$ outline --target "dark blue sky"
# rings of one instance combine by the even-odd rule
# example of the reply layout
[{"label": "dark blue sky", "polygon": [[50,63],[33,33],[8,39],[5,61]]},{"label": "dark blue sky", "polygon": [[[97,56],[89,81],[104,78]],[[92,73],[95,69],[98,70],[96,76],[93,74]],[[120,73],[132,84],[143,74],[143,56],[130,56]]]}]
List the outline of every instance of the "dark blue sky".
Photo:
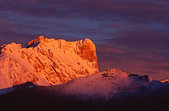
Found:
[{"label": "dark blue sky", "polygon": [[152,77],[156,78],[161,79],[169,78],[169,0],[0,0],[0,45],[6,43],[15,42],[25,44],[29,41],[40,35],[44,35],[47,37],[60,38],[68,40],[77,40],[86,38],[90,38],[97,46],[97,51],[100,69],[101,71],[106,69],[115,68],[121,69],[129,73],[148,74]]}]

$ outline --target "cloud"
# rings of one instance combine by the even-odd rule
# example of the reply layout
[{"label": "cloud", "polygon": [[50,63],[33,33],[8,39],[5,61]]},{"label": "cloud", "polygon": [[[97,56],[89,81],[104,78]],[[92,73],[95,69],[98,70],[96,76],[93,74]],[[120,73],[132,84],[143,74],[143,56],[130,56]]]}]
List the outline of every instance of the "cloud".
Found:
[{"label": "cloud", "polygon": [[142,31],[137,30],[136,32],[132,31],[121,31],[114,33],[114,36],[110,37],[108,38],[110,39],[102,39],[103,42],[104,40],[104,45],[97,45],[97,51],[99,63],[100,70],[102,71],[106,69],[116,68],[119,69],[126,71],[129,73],[147,74],[151,77],[156,79],[161,80],[168,78],[169,78],[169,58],[168,60],[169,52],[169,47],[168,43],[169,39],[169,34],[167,31],[153,30],[149,30],[145,29],[147,30],[140,30]]},{"label": "cloud", "polygon": [[120,46],[118,47],[123,47],[125,48],[138,50],[141,51],[139,50],[158,51],[162,51],[169,50],[169,43],[168,45],[169,37],[169,32],[162,31],[156,30],[144,30],[146,31],[129,32],[131,31],[125,32],[120,32],[116,34],[116,37],[108,40],[107,41],[108,44],[115,44]]},{"label": "cloud", "polygon": [[[110,44],[107,46],[104,45],[100,47],[101,46],[97,45],[97,52],[99,65],[100,71],[105,71],[103,70],[115,68],[116,69],[120,69],[129,73],[140,74],[147,74],[151,77],[155,79],[162,80],[168,78],[169,78],[169,70],[168,65],[169,67],[169,62],[168,55],[169,57],[169,52],[165,52],[161,50],[167,50],[164,48],[165,49],[160,48],[153,50],[149,50],[154,47],[152,47],[149,49],[144,46],[144,42],[142,45],[144,48],[140,50],[133,46],[133,48],[123,48],[121,44],[114,44],[114,42],[111,43],[113,44]],[[133,44],[130,41],[129,45]]]},{"label": "cloud", "polygon": [[169,39],[169,31],[168,33],[169,23],[168,21],[169,17],[169,2],[166,0],[144,0],[140,1],[132,0],[74,0],[53,0],[49,1],[45,0],[19,0],[15,1],[9,0],[0,0],[0,39],[1,43],[18,42],[28,41],[39,35],[44,35],[48,37],[62,38],[68,40],[76,40],[85,38],[89,38],[93,40],[96,45],[97,43],[98,56],[100,64],[105,64],[100,66],[102,70],[112,68],[116,68],[133,73],[144,73],[151,72],[152,74],[157,73],[164,73],[167,75],[168,70],[166,70],[168,65],[169,47],[168,43]]},{"label": "cloud", "polygon": [[40,0],[30,1],[28,2],[24,0],[12,1],[8,0],[10,1],[3,0],[0,4],[1,8],[0,7],[1,11],[8,11],[19,14],[27,16],[42,17],[49,18],[47,17],[68,18],[81,18],[81,17],[95,20],[100,19],[117,19],[126,20],[132,22],[150,22],[154,21],[159,22],[165,22],[166,24],[166,21],[169,17],[169,9],[167,3],[168,2],[160,2],[159,4],[159,1],[148,2],[145,0],[141,1],[141,2],[133,0],[126,0],[128,1],[121,0],[119,1],[115,0],[109,1],[111,0],[103,0],[105,1],[99,0],[92,0],[94,1],[86,0],[73,0],[69,1],[63,0],[52,1]]}]

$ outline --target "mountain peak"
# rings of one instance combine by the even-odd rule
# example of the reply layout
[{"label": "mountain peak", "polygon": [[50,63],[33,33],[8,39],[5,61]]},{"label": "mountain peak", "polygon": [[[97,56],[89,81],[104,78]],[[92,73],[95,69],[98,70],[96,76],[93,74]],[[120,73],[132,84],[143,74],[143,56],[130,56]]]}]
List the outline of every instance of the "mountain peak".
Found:
[{"label": "mountain peak", "polygon": [[0,59],[0,84],[0,88],[9,87],[15,85],[24,83],[28,81],[35,83],[33,84],[42,85],[52,85],[61,84],[69,81],[77,77],[87,76],[90,75],[94,74],[98,72],[98,65],[97,60],[96,49],[94,44],[90,39],[86,39],[77,41],[68,41],[61,39],[57,39],[59,40],[45,38],[44,36],[41,36],[29,42],[27,48],[22,48],[21,44],[12,43],[1,47],[1,54],[2,52]]},{"label": "mountain peak", "polygon": [[83,40],[75,41],[71,42],[73,41],[67,41],[63,39],[57,39],[59,40],[52,39],[48,39],[43,36],[39,36],[39,37],[29,42],[27,48],[34,47],[38,47],[36,46],[41,45],[42,48],[43,46],[47,47],[45,46],[49,47],[47,46],[57,45],[57,47],[65,50],[72,50],[74,51],[81,57],[85,60],[88,60],[92,62],[93,61],[97,61],[96,50],[96,48],[94,44],[91,40],[87,38]]},{"label": "mountain peak", "polygon": [[11,43],[9,44],[5,44],[0,47],[0,53],[8,52],[12,52],[12,50],[19,49],[23,48],[22,47],[22,45],[21,44]]},{"label": "mountain peak", "polygon": [[43,36],[38,36],[40,37],[36,38],[28,43],[27,48],[31,47],[36,44],[41,42],[45,41],[45,37]]}]

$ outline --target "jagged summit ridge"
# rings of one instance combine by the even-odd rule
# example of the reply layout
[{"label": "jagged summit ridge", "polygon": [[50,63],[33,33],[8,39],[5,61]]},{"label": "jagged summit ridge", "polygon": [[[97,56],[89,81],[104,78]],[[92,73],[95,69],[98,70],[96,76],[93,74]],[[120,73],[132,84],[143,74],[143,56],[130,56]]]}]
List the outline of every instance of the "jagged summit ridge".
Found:
[{"label": "jagged summit ridge", "polygon": [[13,43],[2,46],[0,52],[1,52],[0,59],[0,88],[10,87],[14,85],[20,84],[25,82],[30,81],[36,84],[41,85],[54,85],[64,83],[77,77],[87,76],[90,75],[94,74],[98,72],[98,66],[97,61],[96,48],[92,41],[89,39],[71,42],[61,39],[56,40],[54,39],[48,39],[43,36],[41,36],[29,42],[27,48],[22,48],[22,45],[20,44]]},{"label": "jagged summit ridge", "polygon": [[[96,50],[96,48],[92,41],[90,39],[86,38],[86,39],[73,42],[70,42],[62,39],[58,39],[56,43],[54,44],[58,46],[56,47],[59,48],[66,50],[72,50],[74,51],[80,56],[84,59],[86,59],[92,61],[97,61]],[[29,42],[27,48],[32,47],[39,45],[41,46],[46,44],[47,43],[51,43],[56,41],[53,39],[48,39],[43,37],[45,36],[41,36]]]}]

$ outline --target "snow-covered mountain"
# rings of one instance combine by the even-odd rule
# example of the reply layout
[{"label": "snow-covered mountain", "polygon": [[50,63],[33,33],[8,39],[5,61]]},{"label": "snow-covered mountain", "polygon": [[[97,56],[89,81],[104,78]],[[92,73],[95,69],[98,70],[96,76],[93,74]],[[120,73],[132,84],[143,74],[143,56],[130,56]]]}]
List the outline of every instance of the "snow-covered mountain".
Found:
[{"label": "snow-covered mountain", "polygon": [[113,69],[102,72],[100,72],[96,74],[89,76],[84,77],[76,78],[64,84],[53,86],[43,88],[47,91],[51,91],[51,94],[54,94],[59,91],[62,94],[69,96],[73,96],[78,97],[84,100],[91,100],[99,98],[107,101],[113,99],[111,98],[116,98],[119,100],[124,100],[128,95],[129,94],[133,96],[138,95],[138,97],[147,94],[154,92],[162,88],[165,89],[169,90],[169,89],[166,89],[169,87],[169,83],[168,81],[162,82],[155,80],[153,80],[146,75],[138,76],[140,75],[132,74],[127,74],[127,73],[117,69]]},{"label": "snow-covered mountain", "polygon": [[77,78],[63,85],[63,86],[60,90],[62,93],[63,94],[75,96],[78,96],[85,100],[92,99],[100,98],[106,100],[106,101],[111,99],[118,94],[119,94],[122,92],[134,92],[147,87],[151,82],[151,80],[146,76],[130,75],[125,72],[122,71],[117,69],[113,69],[106,71],[97,73],[97,74],[85,77]]},{"label": "snow-covered mountain", "polygon": [[163,110],[169,109],[169,84],[168,80],[161,81],[153,80],[146,75],[140,76],[136,74],[127,74],[127,73],[117,69],[113,69],[102,72],[98,72],[98,66],[95,46],[91,40],[87,39],[73,42],[69,42],[61,39],[57,40],[44,38],[45,37],[41,36],[40,37],[29,42],[28,46],[26,48],[22,48],[21,44],[12,43],[7,45],[0,46],[0,100],[1,110],[7,110],[12,111],[25,110],[32,111],[32,109],[36,110],[60,110],[65,111],[69,110],[78,111],[122,111],[126,110],[135,111],[150,111],[158,109]]},{"label": "snow-covered mountain", "polygon": [[90,75],[94,74],[98,72],[98,66],[95,46],[91,40],[87,39],[78,41],[70,42],[60,39],[59,40],[43,38],[45,37],[41,36],[29,42],[28,46],[26,48],[22,48],[22,45],[20,44],[13,43],[1,46],[0,49],[0,89],[9,87],[27,82],[32,82],[38,85],[43,85],[47,86],[50,85],[55,85],[65,83],[77,77],[81,77]]}]

